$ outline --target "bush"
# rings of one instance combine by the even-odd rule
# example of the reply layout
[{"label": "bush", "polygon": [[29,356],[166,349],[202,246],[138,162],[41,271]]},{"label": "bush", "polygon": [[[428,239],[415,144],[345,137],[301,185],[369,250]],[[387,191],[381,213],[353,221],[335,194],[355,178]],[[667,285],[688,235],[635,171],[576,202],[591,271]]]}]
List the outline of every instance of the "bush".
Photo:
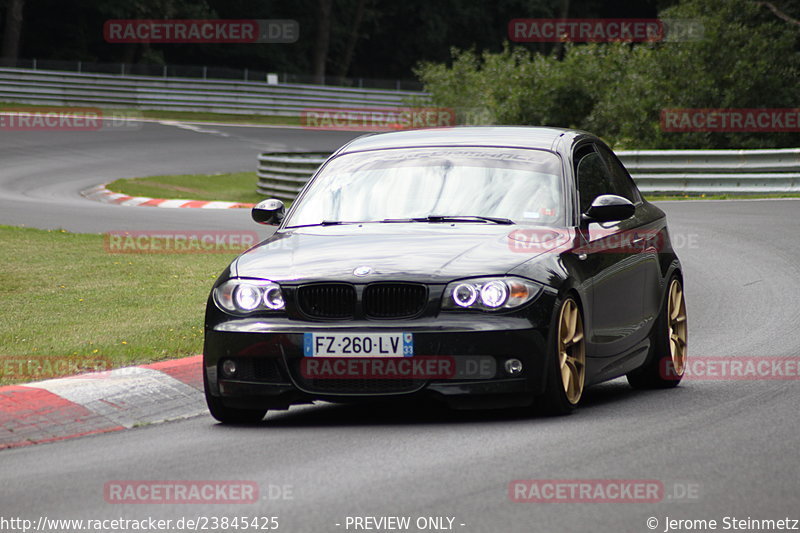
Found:
[{"label": "bush", "polygon": [[485,107],[496,123],[555,126],[586,129],[601,135],[616,148],[750,148],[796,146],[800,140],[798,133],[678,133],[661,131],[660,112],[666,108],[793,108],[797,106],[797,87],[800,81],[800,54],[798,50],[798,27],[779,19],[766,8],[748,0],[685,0],[660,14],[662,19],[689,19],[703,23],[703,39],[687,42],[566,44],[562,58],[530,52],[523,47],[506,44],[500,53],[452,50],[452,65],[425,63],[418,66],[417,73],[437,105],[456,108]]}]

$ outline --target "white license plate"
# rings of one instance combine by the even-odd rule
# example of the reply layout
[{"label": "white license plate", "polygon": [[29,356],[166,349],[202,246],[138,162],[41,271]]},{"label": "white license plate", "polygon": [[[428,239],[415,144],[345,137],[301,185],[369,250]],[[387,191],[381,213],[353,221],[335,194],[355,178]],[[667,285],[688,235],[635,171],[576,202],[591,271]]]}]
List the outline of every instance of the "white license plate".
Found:
[{"label": "white license plate", "polygon": [[410,357],[414,355],[412,333],[375,333],[371,334],[351,333],[304,333],[304,356],[309,357]]}]

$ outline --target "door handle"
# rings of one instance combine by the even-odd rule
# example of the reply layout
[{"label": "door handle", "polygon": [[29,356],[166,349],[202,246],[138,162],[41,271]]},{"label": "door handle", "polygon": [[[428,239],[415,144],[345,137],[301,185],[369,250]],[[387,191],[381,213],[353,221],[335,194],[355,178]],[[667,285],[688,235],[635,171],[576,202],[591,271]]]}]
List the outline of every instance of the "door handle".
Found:
[{"label": "door handle", "polygon": [[651,246],[653,241],[657,238],[657,233],[656,233],[648,229],[643,235],[638,233],[634,233],[633,238],[631,242],[635,245],[641,245],[646,248],[646,247]]}]

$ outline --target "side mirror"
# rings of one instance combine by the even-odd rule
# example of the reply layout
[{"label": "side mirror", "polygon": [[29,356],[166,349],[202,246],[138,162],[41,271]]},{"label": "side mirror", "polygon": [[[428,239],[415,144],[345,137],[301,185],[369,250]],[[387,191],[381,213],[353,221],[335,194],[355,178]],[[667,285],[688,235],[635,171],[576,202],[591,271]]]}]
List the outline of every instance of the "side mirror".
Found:
[{"label": "side mirror", "polygon": [[633,216],[635,212],[635,206],[626,198],[616,195],[607,194],[596,197],[587,211],[582,215],[582,219],[587,222],[609,222],[625,220]]},{"label": "side mirror", "polygon": [[268,199],[260,202],[252,208],[251,215],[254,221],[260,224],[271,225],[279,225],[285,215],[285,207],[282,201],[277,199]]}]

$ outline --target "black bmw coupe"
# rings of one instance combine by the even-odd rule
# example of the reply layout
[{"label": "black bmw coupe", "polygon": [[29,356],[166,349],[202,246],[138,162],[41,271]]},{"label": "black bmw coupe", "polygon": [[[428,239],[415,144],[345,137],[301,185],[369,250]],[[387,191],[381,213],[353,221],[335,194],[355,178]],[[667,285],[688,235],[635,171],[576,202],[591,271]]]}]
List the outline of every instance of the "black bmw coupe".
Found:
[{"label": "black bmw coupe", "polygon": [[208,408],[215,419],[226,423],[258,422],[268,411],[317,400],[347,402],[428,395],[456,407],[533,406],[554,414],[567,414],[579,404],[586,386],[623,376],[636,388],[674,387],[681,380],[686,362],[687,328],[681,264],[671,245],[664,212],[644,199],[615,154],[598,138],[583,131],[526,127],[462,127],[397,132],[364,136],[342,147],[321,166],[286,213],[281,200],[265,200],[252,209],[255,222],[277,226],[274,235],[237,257],[215,282],[207,304],[203,369]]}]

